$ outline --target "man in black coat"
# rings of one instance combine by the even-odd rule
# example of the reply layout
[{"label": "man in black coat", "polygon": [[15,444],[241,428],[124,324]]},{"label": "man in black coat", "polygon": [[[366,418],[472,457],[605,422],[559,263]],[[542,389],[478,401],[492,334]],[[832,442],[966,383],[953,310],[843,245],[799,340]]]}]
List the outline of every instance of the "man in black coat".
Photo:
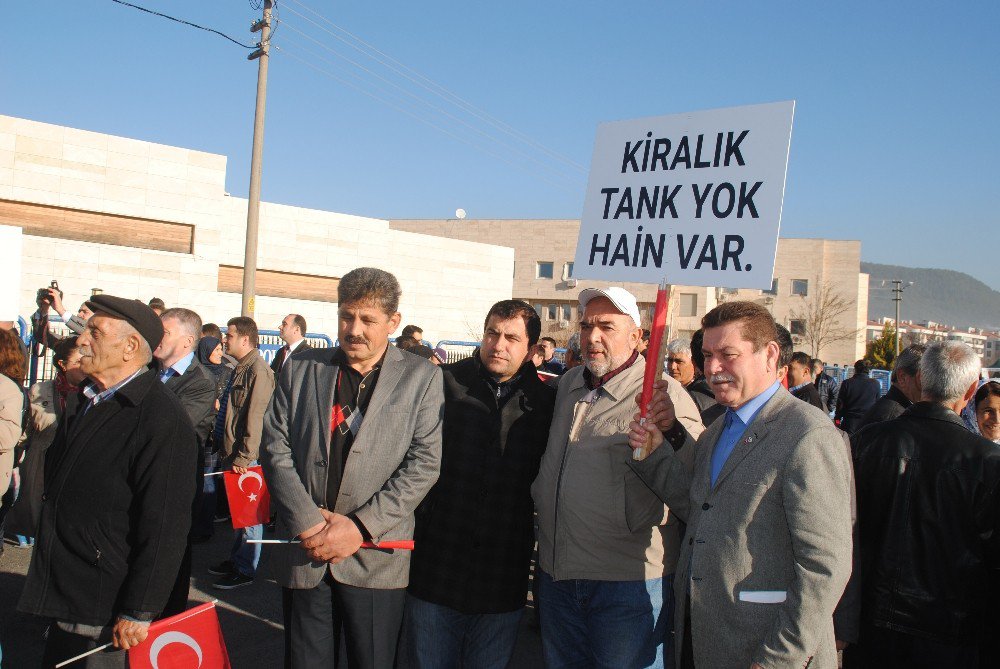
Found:
[{"label": "man in black coat", "polygon": [[418,547],[413,554],[404,616],[403,655],[412,666],[449,666],[506,667],[513,652],[520,618],[526,602],[530,562],[534,544],[533,505],[530,490],[546,445],[557,391],[539,379],[529,355],[540,333],[541,321],[531,305],[517,300],[505,300],[493,305],[485,320],[483,345],[475,356],[443,367],[445,400],[441,476],[417,512],[415,538]]},{"label": "man in black coat", "polygon": [[891,377],[891,385],[889,391],[875,403],[863,417],[858,426],[858,430],[868,425],[893,419],[903,414],[906,409],[914,403],[920,401],[921,391],[921,385],[918,373],[920,361],[927,346],[920,344],[914,344],[903,350],[894,362],[894,367]]},{"label": "man in black coat", "polygon": [[91,382],[81,393],[70,395],[54,442],[46,454],[45,491],[35,548],[19,605],[20,610],[52,619],[43,662],[47,667],[111,641],[118,650],[103,651],[85,666],[126,667],[126,649],[145,640],[149,624],[165,606],[184,553],[195,489],[197,443],[194,430],[178,399],[159,381],[157,372],[148,366],[164,331],[160,320],[151,309],[138,301],[98,294],[86,304],[94,313],[78,342],[82,355],[81,368]]},{"label": "man in black coat", "polygon": [[964,343],[949,341],[929,345],[920,363],[922,398],[898,418],[866,427],[852,436],[858,507],[860,564],[853,577],[861,581],[861,625],[858,645],[845,656],[844,667],[912,668],[997,666],[980,662],[980,645],[991,641],[996,630],[989,629],[995,603],[990,596],[990,587],[1000,565],[1000,450],[992,442],[968,431],[958,413],[975,394],[980,367],[978,355]]},{"label": "man in black coat", "polygon": [[811,357],[805,353],[800,351],[794,353],[788,366],[787,379],[789,392],[797,398],[826,412],[817,389],[814,384],[812,374]]},{"label": "man in black coat", "polygon": [[270,365],[271,369],[277,378],[285,362],[295,351],[310,349],[311,347],[305,339],[307,325],[304,317],[298,314],[288,314],[279,326],[279,336],[285,343],[275,356]]},{"label": "man in black coat", "polygon": [[[195,352],[201,333],[202,322],[197,313],[185,308],[173,308],[163,312],[160,317],[163,324],[164,334],[159,346],[153,352],[161,380],[167,388],[174,392],[195,428],[199,451],[199,464],[196,476],[196,493],[191,521],[201,505],[204,483],[203,473],[208,456],[207,438],[214,427],[216,387],[214,376],[196,359]],[[191,567],[191,543],[189,539],[176,581],[169,600],[162,613],[162,617],[168,617],[182,612],[187,609]]]},{"label": "man in black coat", "polygon": [[862,418],[879,398],[881,388],[878,382],[869,376],[870,368],[868,362],[859,359],[854,365],[855,375],[842,383],[838,394],[835,418],[840,420],[840,428],[851,434],[859,429]]},{"label": "man in black coat", "polygon": [[839,390],[839,384],[836,379],[825,371],[825,365],[822,360],[815,358],[811,360],[814,383],[817,389],[823,406],[823,410],[832,415],[836,408],[837,397]]}]

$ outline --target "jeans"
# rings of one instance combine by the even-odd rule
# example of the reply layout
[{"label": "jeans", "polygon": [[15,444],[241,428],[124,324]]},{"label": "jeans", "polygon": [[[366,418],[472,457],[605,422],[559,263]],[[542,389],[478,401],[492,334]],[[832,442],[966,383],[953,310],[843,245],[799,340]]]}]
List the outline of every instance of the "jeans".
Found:
[{"label": "jeans", "polygon": [[[263,525],[258,524],[244,528],[234,530],[234,541],[231,551],[230,559],[237,571],[245,576],[254,578],[261,554],[262,544],[249,544],[245,542],[251,539],[258,540],[263,538]],[[257,461],[253,461],[247,467],[257,466]]]},{"label": "jeans", "polygon": [[484,614],[465,614],[448,607],[428,602],[407,594],[404,612],[402,654],[406,669],[505,669],[514,652],[519,625],[524,609],[504,613]]},{"label": "jeans", "polygon": [[553,580],[549,574],[539,571],[539,588],[543,654],[547,668],[595,667],[611,669],[646,667],[660,669],[674,667],[673,620],[673,574],[659,579],[633,581]]}]

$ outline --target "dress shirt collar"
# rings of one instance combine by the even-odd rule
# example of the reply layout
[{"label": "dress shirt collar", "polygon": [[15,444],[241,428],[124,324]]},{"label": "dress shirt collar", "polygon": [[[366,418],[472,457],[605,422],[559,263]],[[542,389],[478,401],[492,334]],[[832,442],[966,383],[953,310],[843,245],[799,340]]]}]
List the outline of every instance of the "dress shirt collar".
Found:
[{"label": "dress shirt collar", "polygon": [[172,370],[178,376],[182,376],[190,366],[194,358],[194,352],[191,352],[180,359],[168,368],[161,369],[161,375],[164,375],[168,369]]},{"label": "dress shirt collar", "polygon": [[305,339],[303,338],[291,344],[287,343],[285,345],[287,349],[288,354],[291,354]]},{"label": "dress shirt collar", "polygon": [[744,426],[749,425],[753,419],[764,405],[773,397],[781,385],[780,381],[776,381],[760,394],[746,402],[740,407],[736,409],[728,409],[727,413],[732,412],[740,419]]},{"label": "dress shirt collar", "polygon": [[798,385],[788,388],[788,392],[792,393],[807,386],[812,385],[814,381],[808,381]]},{"label": "dress shirt collar", "polygon": [[98,391],[96,384],[92,383],[83,388],[82,393],[90,402],[91,406],[107,400],[114,396],[119,390],[138,376],[150,369],[143,367],[134,372],[133,374],[103,391]]}]

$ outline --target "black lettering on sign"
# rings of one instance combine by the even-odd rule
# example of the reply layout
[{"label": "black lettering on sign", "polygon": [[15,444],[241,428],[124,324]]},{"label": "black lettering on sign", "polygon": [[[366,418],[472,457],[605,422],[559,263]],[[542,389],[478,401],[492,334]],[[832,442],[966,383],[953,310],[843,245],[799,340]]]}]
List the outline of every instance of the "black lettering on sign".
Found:
[{"label": "black lettering on sign", "polygon": [[692,184],[696,205],[696,209],[695,218],[701,218],[701,214],[702,208],[714,184],[710,183],[706,185],[703,193],[699,192],[698,184]]},{"label": "black lettering on sign", "polygon": [[620,191],[618,188],[612,188],[602,188],[600,192],[605,195],[606,199],[604,210],[603,219],[607,219],[608,217],[611,199],[611,196],[616,193]]},{"label": "black lettering on sign", "polygon": [[677,237],[678,252],[679,264],[682,269],[687,269],[693,254],[694,250],[699,238],[698,234],[694,235],[688,248],[685,250],[683,238],[683,234],[678,234]]},{"label": "black lettering on sign", "polygon": [[[716,218],[726,218],[732,211],[736,203],[736,196],[734,187],[728,183],[721,183],[716,188],[713,197],[712,206],[713,212]],[[724,208],[720,206],[720,193],[728,193],[727,204]]]},{"label": "black lettering on sign", "polygon": [[654,141],[652,158],[652,162],[650,167],[651,171],[655,171],[657,162],[660,164],[660,169],[664,171],[668,170],[667,160],[671,146],[670,140],[665,138],[661,138]]},{"label": "black lettering on sign", "polygon": [[632,196],[630,187],[626,187],[623,191],[619,205],[615,213],[614,218],[616,221],[624,212],[630,220],[633,218],[633,207]]},{"label": "black lettering on sign", "polygon": [[745,206],[749,210],[752,218],[758,218],[758,214],[752,198],[763,182],[756,182],[747,192],[747,182],[742,182],[740,190],[739,201],[737,217],[742,219]]},{"label": "black lettering on sign", "polygon": [[729,132],[726,145],[724,165],[729,167],[731,158],[735,158],[737,162],[740,166],[745,166],[745,162],[739,148],[740,143],[747,135],[749,131],[745,130],[740,133],[737,139],[733,141],[734,132]]},{"label": "black lettering on sign", "polygon": [[[726,235],[724,239],[723,257],[722,258],[721,269],[726,271],[729,258],[733,260],[733,266],[735,271],[741,271],[740,255],[744,247],[744,241],[742,236],[734,235]],[[748,265],[746,270],[750,270],[750,265]]]},{"label": "black lettering on sign", "polygon": [[688,138],[685,134],[681,139],[678,145],[673,161],[671,165],[671,169],[676,169],[678,164],[679,163],[683,162],[688,170],[691,168],[690,150],[689,145]]},{"label": "black lettering on sign", "polygon": [[700,270],[703,264],[709,263],[714,271],[718,269],[716,257],[716,251],[714,235],[707,235],[700,255],[695,265],[694,270]]},{"label": "black lettering on sign", "polygon": [[620,258],[625,266],[629,266],[628,249],[628,239],[626,234],[621,234],[613,255],[608,265],[614,266]]},{"label": "black lettering on sign", "polygon": [[606,267],[608,258],[607,257],[610,246],[611,235],[609,234],[605,235],[605,242],[603,246],[598,246],[598,235],[594,233],[593,237],[591,250],[590,254],[589,265],[593,266],[596,253],[602,253],[601,265]]},{"label": "black lettering on sign", "polygon": [[663,188],[663,196],[661,200],[659,214],[659,218],[663,218],[667,208],[669,208],[671,213],[671,217],[676,219],[678,216],[673,200],[682,187],[678,184],[668,195],[669,186],[665,185]]}]

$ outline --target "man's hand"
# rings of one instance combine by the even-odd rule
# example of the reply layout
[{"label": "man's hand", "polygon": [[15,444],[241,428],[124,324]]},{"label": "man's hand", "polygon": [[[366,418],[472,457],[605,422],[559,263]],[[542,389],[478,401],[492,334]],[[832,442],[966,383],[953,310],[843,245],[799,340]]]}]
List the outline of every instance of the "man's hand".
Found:
[{"label": "man's hand", "polygon": [[765,668],[761,665],[757,663],[753,663],[751,666],[751,669],[763,669]]},{"label": "man's hand", "polygon": [[244,474],[248,471],[247,467],[242,467],[234,464],[232,467],[232,472],[236,474],[240,474],[240,475]]},{"label": "man's hand", "polygon": [[58,315],[62,316],[66,311],[58,289],[53,288],[49,288],[48,292],[52,301],[52,305]]},{"label": "man's hand", "polygon": [[[647,412],[646,423],[653,423],[663,432],[667,432],[672,428],[676,418],[675,408],[667,393],[668,382],[662,379],[654,381],[654,389]],[[641,392],[635,399],[637,405],[641,405]]]},{"label": "man's hand", "polygon": [[841,651],[845,650],[850,644],[850,642],[842,640],[836,639],[835,644],[836,650]]},{"label": "man's hand", "polygon": [[[326,521],[323,527],[313,534],[302,540],[301,547],[306,550],[313,561],[336,564],[351,556],[359,550],[363,541],[361,533],[353,521],[348,517],[331,512],[325,509],[319,509]],[[307,534],[317,526],[303,533]]]},{"label": "man's hand", "polygon": [[636,414],[633,421],[630,425],[630,430],[628,435],[629,441],[629,445],[631,449],[644,448],[649,444],[648,454],[653,453],[657,448],[663,444],[664,438],[662,433],[657,425],[647,419],[645,422],[640,424],[640,419],[639,414]]},{"label": "man's hand", "polygon": [[141,643],[147,638],[149,625],[151,623],[132,621],[119,617],[114,626],[112,633],[112,639],[114,647],[125,650],[135,646]]}]

